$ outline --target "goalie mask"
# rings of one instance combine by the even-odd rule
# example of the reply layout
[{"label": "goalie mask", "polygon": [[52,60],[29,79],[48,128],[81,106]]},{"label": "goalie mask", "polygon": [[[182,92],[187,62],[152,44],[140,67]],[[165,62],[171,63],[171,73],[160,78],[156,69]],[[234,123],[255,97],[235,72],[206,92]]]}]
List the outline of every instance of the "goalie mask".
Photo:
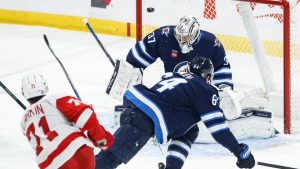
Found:
[{"label": "goalie mask", "polygon": [[200,25],[196,19],[195,17],[185,16],[180,19],[178,24],[176,25],[174,33],[175,37],[177,40],[181,49],[181,52],[185,54],[185,53],[189,53],[192,49],[193,51],[192,45],[197,39],[199,37],[200,33]]},{"label": "goalie mask", "polygon": [[23,77],[22,82],[22,93],[25,99],[28,99],[26,100],[36,97],[46,95],[48,91],[48,87],[42,75],[41,75],[37,73],[33,73],[35,74],[30,74]]},{"label": "goalie mask", "polygon": [[190,72],[196,74],[204,79],[205,79],[210,85],[213,78],[214,72],[214,68],[212,63],[210,59],[204,57],[198,56],[197,56],[191,61],[190,66]]}]

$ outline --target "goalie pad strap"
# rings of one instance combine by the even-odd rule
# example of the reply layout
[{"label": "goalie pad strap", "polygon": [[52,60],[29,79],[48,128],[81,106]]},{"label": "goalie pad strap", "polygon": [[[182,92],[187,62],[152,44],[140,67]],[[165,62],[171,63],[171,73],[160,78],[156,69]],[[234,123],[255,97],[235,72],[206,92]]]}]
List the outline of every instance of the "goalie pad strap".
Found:
[{"label": "goalie pad strap", "polygon": [[272,118],[272,113],[267,111],[255,108],[244,108],[243,110],[242,108],[242,113],[239,118],[243,118],[251,116],[255,116],[268,118]]}]

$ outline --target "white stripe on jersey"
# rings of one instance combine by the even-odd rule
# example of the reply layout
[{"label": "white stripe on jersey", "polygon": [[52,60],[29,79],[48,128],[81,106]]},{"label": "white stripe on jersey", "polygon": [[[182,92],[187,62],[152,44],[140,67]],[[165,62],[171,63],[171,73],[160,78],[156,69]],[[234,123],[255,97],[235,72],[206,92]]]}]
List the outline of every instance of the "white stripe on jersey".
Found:
[{"label": "white stripe on jersey", "polygon": [[75,132],[80,132],[80,130],[73,127],[64,125],[60,125],[53,130],[56,131],[58,135],[58,137],[56,137],[50,142],[45,138],[41,138],[41,146],[44,148],[37,157],[37,161],[38,163],[42,163],[44,161],[48,158],[49,154],[56,150],[59,144],[71,134]]},{"label": "white stripe on jersey", "polygon": [[78,137],[70,143],[66,149],[64,149],[64,151],[54,158],[54,160],[50,163],[46,169],[58,169],[60,167],[68,160],[73,156],[80,147],[84,145],[85,144],[82,144],[87,142],[85,138],[81,137]]},{"label": "white stripe on jersey", "polygon": [[184,162],[186,159],[186,157],[182,154],[180,152],[172,151],[168,151],[168,156],[174,156],[180,159]]},{"label": "white stripe on jersey", "polygon": [[213,126],[208,127],[208,131],[209,130],[211,134],[213,134],[220,131],[228,128],[228,125],[224,122]]},{"label": "white stripe on jersey", "polygon": [[221,112],[217,111],[213,112],[211,112],[207,113],[202,116],[201,117],[201,118],[204,123],[211,120],[219,118],[223,118],[223,114]]},{"label": "white stripe on jersey", "polygon": [[145,48],[144,42],[143,41],[139,41],[138,43],[141,48],[142,52],[149,58],[154,61],[155,61],[155,59],[147,53],[146,49]]},{"label": "white stripe on jersey", "polygon": [[170,144],[171,145],[176,145],[184,149],[188,152],[189,152],[191,148],[184,143],[180,141],[176,140],[172,140]]},{"label": "white stripe on jersey", "polygon": [[225,79],[215,80],[213,78],[212,83],[213,84],[215,85],[216,84],[224,83],[228,83],[233,84],[233,82],[231,78],[223,78]]},{"label": "white stripe on jersey", "polygon": [[138,53],[136,48],[136,44],[131,50],[133,55],[136,60],[137,60],[146,67],[147,67],[151,64],[150,63],[143,59]]},{"label": "white stripe on jersey", "polygon": [[[43,115],[36,115],[29,118],[26,122],[24,121],[25,115],[23,116],[22,121],[22,127],[25,133],[30,130],[27,128],[33,124],[35,129],[34,133],[39,137],[40,141],[39,146],[43,147],[42,151],[37,155],[36,159],[37,163],[43,165],[48,165],[50,161],[50,165],[56,165],[50,168],[58,169],[57,165],[64,163],[71,158],[75,154],[69,152],[74,152],[78,150],[81,146],[86,145],[93,147],[92,143],[87,139],[86,139],[80,134],[81,132],[77,127],[71,126],[69,121],[67,119],[56,107],[56,102],[58,98],[62,98],[63,96],[59,95],[59,97],[50,96],[46,96],[35,104],[41,104],[43,111]],[[46,123],[48,126],[50,131],[56,132],[57,136],[53,137],[50,142],[47,138],[47,134],[44,134],[43,127],[39,126],[39,121],[40,123],[42,117],[46,119]],[[30,141],[31,146],[36,149],[37,144],[36,139],[32,138]],[[86,117],[80,115],[79,123],[81,123]],[[72,141],[69,136],[73,134],[77,136]],[[62,142],[68,138],[67,141],[70,144],[66,144],[66,140],[64,143]],[[55,163],[48,160],[56,159]],[[32,109],[35,105],[30,106]],[[49,157],[50,153],[53,156]]]},{"label": "white stripe on jersey", "polygon": [[145,104],[151,108],[152,110],[156,115],[159,121],[160,127],[162,131],[163,138],[163,142],[165,142],[167,141],[168,131],[165,123],[164,120],[162,113],[160,110],[152,101],[145,97],[140,93],[133,87],[129,89],[130,92]]},{"label": "white stripe on jersey", "polygon": [[89,108],[88,108],[84,110],[81,114],[77,120],[75,125],[80,128],[83,128],[86,123],[92,114],[94,112]]},{"label": "white stripe on jersey", "polygon": [[230,71],[229,67],[225,67],[219,70],[214,72],[214,75],[225,74],[232,74],[231,69]]}]

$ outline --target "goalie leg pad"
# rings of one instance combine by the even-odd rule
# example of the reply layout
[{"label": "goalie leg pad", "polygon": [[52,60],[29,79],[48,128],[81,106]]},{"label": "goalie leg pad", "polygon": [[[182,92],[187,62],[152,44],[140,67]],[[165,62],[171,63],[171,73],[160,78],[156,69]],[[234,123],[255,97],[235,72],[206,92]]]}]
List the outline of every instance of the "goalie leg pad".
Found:
[{"label": "goalie leg pad", "polygon": [[242,115],[237,119],[229,121],[227,121],[227,125],[228,124],[230,129],[237,139],[239,140],[251,138],[270,138],[274,136],[275,134],[274,121],[273,123],[272,113],[264,110],[256,109],[244,109]]},{"label": "goalie leg pad", "polygon": [[[228,124],[229,128],[238,141],[239,140],[240,140],[252,138],[264,138],[262,139],[274,137],[273,136],[275,135],[275,131],[273,118],[271,112],[259,109],[249,108],[245,109],[243,109],[243,112],[239,118],[232,120],[226,120],[225,122]],[[198,124],[200,130],[198,131],[200,132],[199,136],[196,141],[196,142],[201,143],[215,143],[215,141],[201,120]]]}]

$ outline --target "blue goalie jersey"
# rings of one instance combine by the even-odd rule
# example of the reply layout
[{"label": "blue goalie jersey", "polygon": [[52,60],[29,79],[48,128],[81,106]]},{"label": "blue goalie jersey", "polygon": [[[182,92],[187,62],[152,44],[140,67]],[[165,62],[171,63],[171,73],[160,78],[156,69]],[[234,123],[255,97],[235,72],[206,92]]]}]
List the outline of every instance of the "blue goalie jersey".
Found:
[{"label": "blue goalie jersey", "polygon": [[175,139],[181,136],[192,127],[202,120],[217,142],[231,150],[235,149],[238,145],[236,140],[230,131],[224,119],[222,111],[219,107],[219,98],[217,89],[198,76],[192,73],[166,73],[162,76],[161,80],[150,89],[141,84],[131,87],[125,93],[124,97],[153,120],[155,128],[155,135],[160,143],[166,142],[171,139]]},{"label": "blue goalie jersey", "polygon": [[226,58],[226,54],[224,49],[220,41],[213,34],[206,31],[201,30],[200,35],[197,39],[192,46],[193,50],[188,53],[184,54],[182,53],[179,45],[177,40],[174,35],[174,30],[175,26],[166,26],[158,29],[147,35],[143,40],[136,43],[134,47],[130,50],[127,56],[127,62],[131,64],[135,67],[144,69],[156,61],[157,58],[159,58],[163,61],[164,65],[165,72],[178,72],[184,70],[189,62],[196,56],[200,56],[208,58],[212,61],[214,68],[214,78],[212,82],[214,85],[218,86],[222,84],[225,84],[233,87],[232,74],[230,69],[230,65]]}]

